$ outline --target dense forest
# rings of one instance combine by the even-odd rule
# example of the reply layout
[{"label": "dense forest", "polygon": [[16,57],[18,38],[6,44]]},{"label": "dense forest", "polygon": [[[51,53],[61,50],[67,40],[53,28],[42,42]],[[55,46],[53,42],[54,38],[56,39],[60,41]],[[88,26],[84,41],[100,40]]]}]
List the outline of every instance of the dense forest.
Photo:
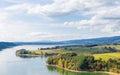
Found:
[{"label": "dense forest", "polygon": [[56,66],[71,70],[80,71],[104,71],[111,72],[120,73],[120,58],[110,59],[107,61],[103,61],[102,58],[101,58],[97,60],[95,60],[94,56],[88,55],[78,55],[75,53],[65,53],[63,54],[58,54],[57,56],[53,56],[49,57],[47,61],[45,62],[49,65],[56,65]]}]

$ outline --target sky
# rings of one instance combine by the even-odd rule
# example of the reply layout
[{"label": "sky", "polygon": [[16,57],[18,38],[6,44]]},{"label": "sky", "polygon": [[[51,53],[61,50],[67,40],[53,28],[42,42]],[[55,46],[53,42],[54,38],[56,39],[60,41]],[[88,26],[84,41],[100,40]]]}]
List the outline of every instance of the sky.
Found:
[{"label": "sky", "polygon": [[18,42],[21,41],[57,41],[66,40],[81,39],[96,38],[100,37],[119,36],[120,34],[120,0],[0,0],[0,41]]}]

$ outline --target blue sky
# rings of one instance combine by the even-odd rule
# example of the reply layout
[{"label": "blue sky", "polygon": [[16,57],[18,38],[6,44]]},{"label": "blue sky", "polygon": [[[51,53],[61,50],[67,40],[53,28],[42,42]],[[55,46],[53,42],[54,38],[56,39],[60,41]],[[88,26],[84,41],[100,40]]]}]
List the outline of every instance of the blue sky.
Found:
[{"label": "blue sky", "polygon": [[99,37],[118,36],[120,35],[120,0],[0,0],[0,41],[49,41],[47,40],[54,41],[66,40],[77,39],[83,39]]}]

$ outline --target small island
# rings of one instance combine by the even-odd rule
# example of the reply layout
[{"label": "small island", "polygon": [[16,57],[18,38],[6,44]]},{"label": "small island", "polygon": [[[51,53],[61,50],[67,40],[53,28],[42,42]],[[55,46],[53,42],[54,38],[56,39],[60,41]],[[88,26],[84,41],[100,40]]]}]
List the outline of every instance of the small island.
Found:
[{"label": "small island", "polygon": [[67,70],[75,72],[98,72],[105,73],[116,74],[114,75],[120,74],[120,45],[98,45],[100,46],[96,45],[82,46],[78,45],[80,46],[63,46],[59,47],[45,48],[40,48],[42,49],[38,48],[37,50],[31,50],[21,49],[16,51],[16,55],[21,57],[23,56],[32,57],[45,56],[49,56],[46,62],[47,66],[54,66],[65,69],[66,70]]}]

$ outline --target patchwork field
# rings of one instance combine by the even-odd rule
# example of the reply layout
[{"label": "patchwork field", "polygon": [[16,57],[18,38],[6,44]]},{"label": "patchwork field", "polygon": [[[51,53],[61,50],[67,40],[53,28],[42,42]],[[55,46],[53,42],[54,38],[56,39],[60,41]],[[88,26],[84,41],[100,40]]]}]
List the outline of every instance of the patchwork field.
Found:
[{"label": "patchwork field", "polygon": [[96,60],[101,58],[105,61],[109,60],[111,58],[120,58],[120,52],[115,52],[117,53],[109,53],[97,54],[93,54],[93,56],[94,56]]},{"label": "patchwork field", "polygon": [[63,50],[30,50],[28,51],[34,54],[47,54],[45,53],[50,54],[56,54],[64,52]]},{"label": "patchwork field", "polygon": [[[53,54],[66,53],[70,52],[68,53],[74,53],[87,55],[90,54],[91,55],[92,54],[95,58],[96,60],[100,60],[98,59],[102,58],[102,60],[106,61],[110,59],[111,58],[120,58],[120,52],[119,48],[120,50],[120,45],[103,45],[105,46],[100,46],[86,47],[76,46],[78,47],[65,47],[56,49],[52,49],[48,48],[47,50],[43,49],[45,50],[27,50],[23,51],[25,50],[21,51],[23,50],[19,50],[18,49],[17,54],[23,54],[28,53],[26,54],[40,55],[46,55],[47,53],[47,55],[51,54],[49,55]],[[114,48],[118,50],[116,51],[112,51]],[[106,48],[104,47],[108,47],[108,49]],[[112,48],[109,48],[110,47]]]},{"label": "patchwork field", "polygon": [[58,53],[62,53],[71,52],[79,54],[82,54],[80,53],[85,54],[97,53],[101,53],[108,52],[106,50],[102,50],[102,48],[99,48],[95,47],[97,48],[93,47],[95,48],[91,47],[71,47],[67,48],[62,48],[56,49],[42,50],[28,50],[32,53],[39,54],[44,53],[42,54],[49,53],[47,54]]}]

